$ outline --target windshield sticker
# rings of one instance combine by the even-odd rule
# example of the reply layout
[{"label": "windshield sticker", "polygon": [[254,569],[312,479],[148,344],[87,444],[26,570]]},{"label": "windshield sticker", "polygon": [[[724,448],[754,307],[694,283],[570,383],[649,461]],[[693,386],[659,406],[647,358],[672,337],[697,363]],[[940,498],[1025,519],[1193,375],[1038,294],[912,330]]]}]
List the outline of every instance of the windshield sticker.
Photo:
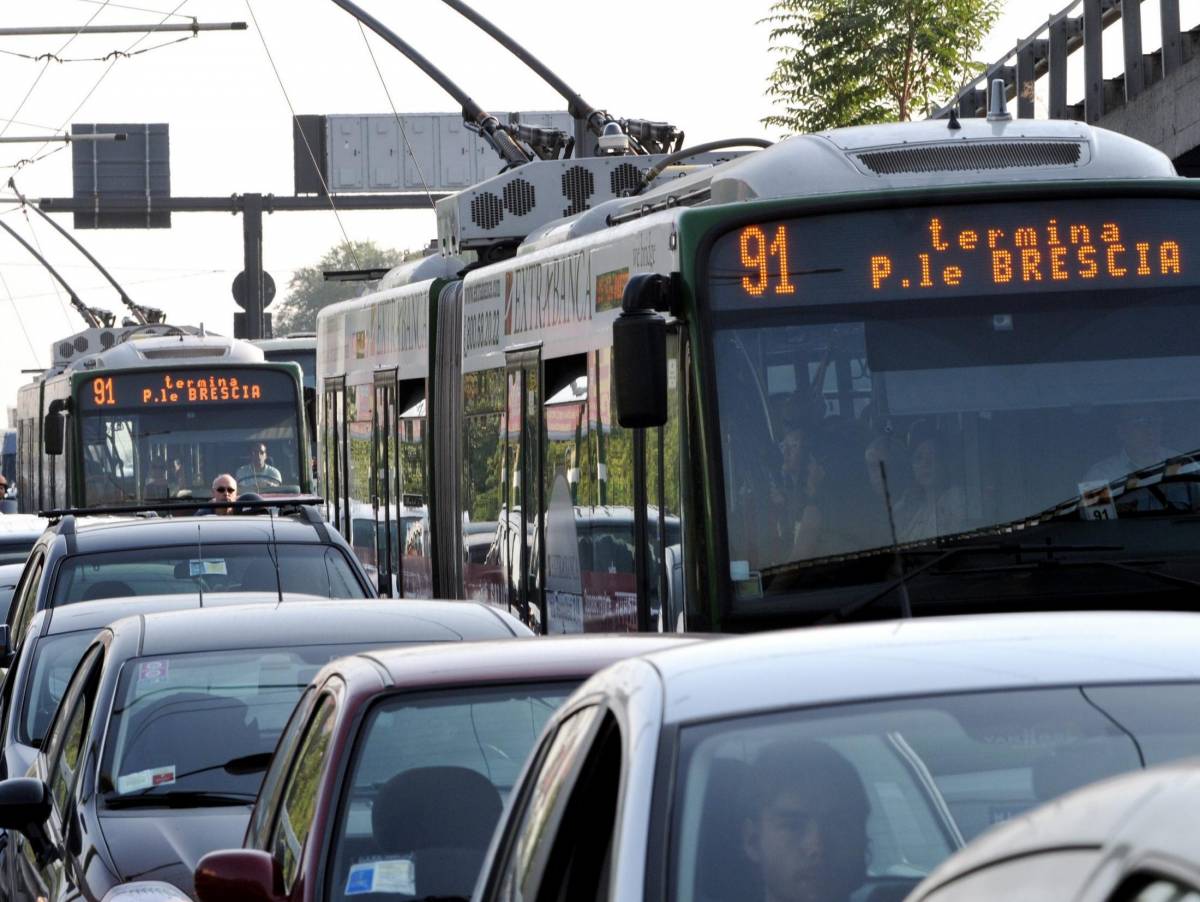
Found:
[{"label": "windshield sticker", "polygon": [[1090,521],[1103,520],[1116,520],[1118,515],[1109,483],[1105,481],[1093,481],[1079,482],[1080,498],[1079,510],[1082,519]]},{"label": "windshield sticker", "polygon": [[355,864],[351,868],[344,893],[346,896],[373,893],[395,893],[409,895],[416,895],[415,876],[415,865],[411,859],[386,859]]},{"label": "windshield sticker", "polygon": [[116,782],[118,793],[122,795],[159,786],[175,783],[175,769],[174,765],[164,767],[150,769],[119,777]]},{"label": "windshield sticker", "polygon": [[169,660],[151,660],[140,662],[138,672],[138,684],[160,682],[169,679]]},{"label": "windshield sticker", "polygon": [[189,576],[194,577],[198,576],[217,575],[225,576],[228,575],[225,559],[193,559],[189,561]]}]

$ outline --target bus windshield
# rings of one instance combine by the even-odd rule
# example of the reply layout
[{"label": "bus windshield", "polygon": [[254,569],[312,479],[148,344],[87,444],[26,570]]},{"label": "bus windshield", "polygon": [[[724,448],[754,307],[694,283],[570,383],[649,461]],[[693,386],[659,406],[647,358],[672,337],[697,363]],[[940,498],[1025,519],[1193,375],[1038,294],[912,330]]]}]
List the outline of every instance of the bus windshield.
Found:
[{"label": "bus windshield", "polygon": [[300,399],[294,378],[285,371],[259,369],[222,371],[137,372],[95,377],[82,382],[77,394],[86,504],[125,503],[178,498],[208,498],[212,480],[225,472],[236,477],[240,493],[281,494],[301,492],[305,475],[299,464]]},{"label": "bus windshield", "polygon": [[[772,245],[771,234],[725,237],[715,250],[711,288],[717,328],[714,345],[732,577],[743,600],[795,589],[797,572],[876,549],[918,548],[976,532],[993,535],[1048,523],[1071,523],[1071,542],[1130,543],[1117,525],[1200,512],[1200,329],[1188,250],[1162,234],[1179,220],[1095,222],[1075,210],[1095,246],[1082,253],[1069,239],[1071,217],[1024,210],[1026,221],[1043,225],[1025,247],[1011,244],[1014,231],[1002,214],[986,210],[971,222],[941,223],[933,236],[927,209],[896,225],[917,237],[873,243],[869,220],[861,238],[874,255],[843,251],[826,295],[806,290],[805,279],[821,269],[822,259],[793,260],[784,272],[791,276],[791,297],[780,299],[773,283],[776,261],[799,235]],[[762,307],[749,314],[731,311],[761,286]],[[1028,246],[1038,251],[1024,283],[1019,260]],[[928,272],[934,273],[928,294],[905,294]],[[1139,272],[1139,254],[1147,259],[1143,287],[1125,282]],[[1002,235],[988,252],[984,236],[992,225]],[[1067,249],[1060,255],[1051,243],[1046,223]],[[1116,232],[1106,248],[1100,232],[1110,225]],[[984,254],[978,262],[961,245],[978,246]],[[857,295],[851,283],[856,265],[862,268]],[[1142,531],[1139,544],[1158,541]],[[760,278],[760,251],[768,274]]]}]

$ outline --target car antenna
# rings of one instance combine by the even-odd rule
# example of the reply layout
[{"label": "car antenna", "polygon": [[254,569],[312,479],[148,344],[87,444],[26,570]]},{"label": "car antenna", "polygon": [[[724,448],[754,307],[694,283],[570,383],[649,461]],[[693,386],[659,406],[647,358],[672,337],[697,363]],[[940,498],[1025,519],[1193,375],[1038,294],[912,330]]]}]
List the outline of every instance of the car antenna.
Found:
[{"label": "car antenna", "polygon": [[198,566],[201,572],[197,576],[197,583],[199,591],[199,607],[203,609],[203,572],[204,568],[200,524],[196,523],[197,528]]},{"label": "car antenna", "polygon": [[274,507],[267,507],[270,520],[272,539],[272,544],[269,550],[269,555],[274,566],[276,579],[278,600],[277,607],[283,603],[283,597],[280,570],[278,556],[278,550],[275,526]]},{"label": "car antenna", "polygon": [[903,558],[900,553],[895,525],[893,508],[884,460],[879,460],[879,467],[882,486],[889,523],[893,552],[899,572],[899,589],[901,608],[901,617],[905,619],[912,619],[912,613],[911,604],[906,584]]},{"label": "car antenna", "polygon": [[507,167],[519,166],[530,161],[531,157],[502,127],[497,117],[486,111],[445,74],[389,28],[350,0],[332,0],[336,4],[404,55],[457,101],[461,105],[464,121],[478,129],[480,134],[503,160]]}]

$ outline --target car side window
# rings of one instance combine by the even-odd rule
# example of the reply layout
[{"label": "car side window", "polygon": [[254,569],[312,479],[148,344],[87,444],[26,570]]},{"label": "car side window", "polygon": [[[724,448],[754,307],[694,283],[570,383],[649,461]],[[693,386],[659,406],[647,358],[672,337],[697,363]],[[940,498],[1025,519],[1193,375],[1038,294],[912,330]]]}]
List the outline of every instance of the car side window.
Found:
[{"label": "car side window", "polygon": [[319,778],[328,752],[334,724],[335,705],[332,697],[327,695],[320,699],[283,790],[283,800],[273,831],[271,843],[272,854],[281,866],[285,894],[290,894],[299,870],[302,852],[315,815]]},{"label": "car side window", "polygon": [[1109,898],[1109,902],[1200,902],[1200,890],[1196,887],[1170,877],[1142,873],[1135,875],[1126,881]]},{"label": "car side window", "polygon": [[39,555],[28,567],[20,591],[20,599],[13,605],[14,614],[10,638],[10,647],[17,648],[25,634],[36,611],[36,600],[45,562],[44,556]]},{"label": "car side window", "polygon": [[58,812],[62,814],[79,768],[79,762],[85,739],[85,731],[94,697],[102,650],[101,646],[95,646],[77,669],[67,689],[55,719],[47,746],[48,759],[50,763],[50,782],[51,795]]},{"label": "car side window", "polygon": [[537,764],[526,781],[527,790],[518,804],[521,809],[510,822],[517,827],[509,833],[513,838],[507,849],[507,856],[498,875],[496,897],[507,902],[520,902],[537,898],[548,847],[543,840],[554,833],[556,811],[561,810],[561,803],[586,749],[600,715],[599,707],[591,706],[580,709],[561,722],[551,739],[546,740],[536,757]]}]

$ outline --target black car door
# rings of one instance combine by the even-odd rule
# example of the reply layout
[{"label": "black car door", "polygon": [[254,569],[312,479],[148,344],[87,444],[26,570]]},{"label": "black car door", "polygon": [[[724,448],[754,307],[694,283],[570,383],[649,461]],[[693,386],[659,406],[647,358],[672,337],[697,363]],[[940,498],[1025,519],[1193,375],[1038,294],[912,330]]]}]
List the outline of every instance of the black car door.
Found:
[{"label": "black car door", "polygon": [[47,736],[47,741],[35,764],[33,775],[46,781],[51,795],[51,813],[44,827],[45,838],[37,840],[18,834],[10,834],[10,842],[15,842],[11,858],[13,899],[17,902],[55,901],[75,897],[78,893],[82,841],[77,803],[78,780],[102,663],[103,645],[96,644],[88,651],[67,688]]}]

